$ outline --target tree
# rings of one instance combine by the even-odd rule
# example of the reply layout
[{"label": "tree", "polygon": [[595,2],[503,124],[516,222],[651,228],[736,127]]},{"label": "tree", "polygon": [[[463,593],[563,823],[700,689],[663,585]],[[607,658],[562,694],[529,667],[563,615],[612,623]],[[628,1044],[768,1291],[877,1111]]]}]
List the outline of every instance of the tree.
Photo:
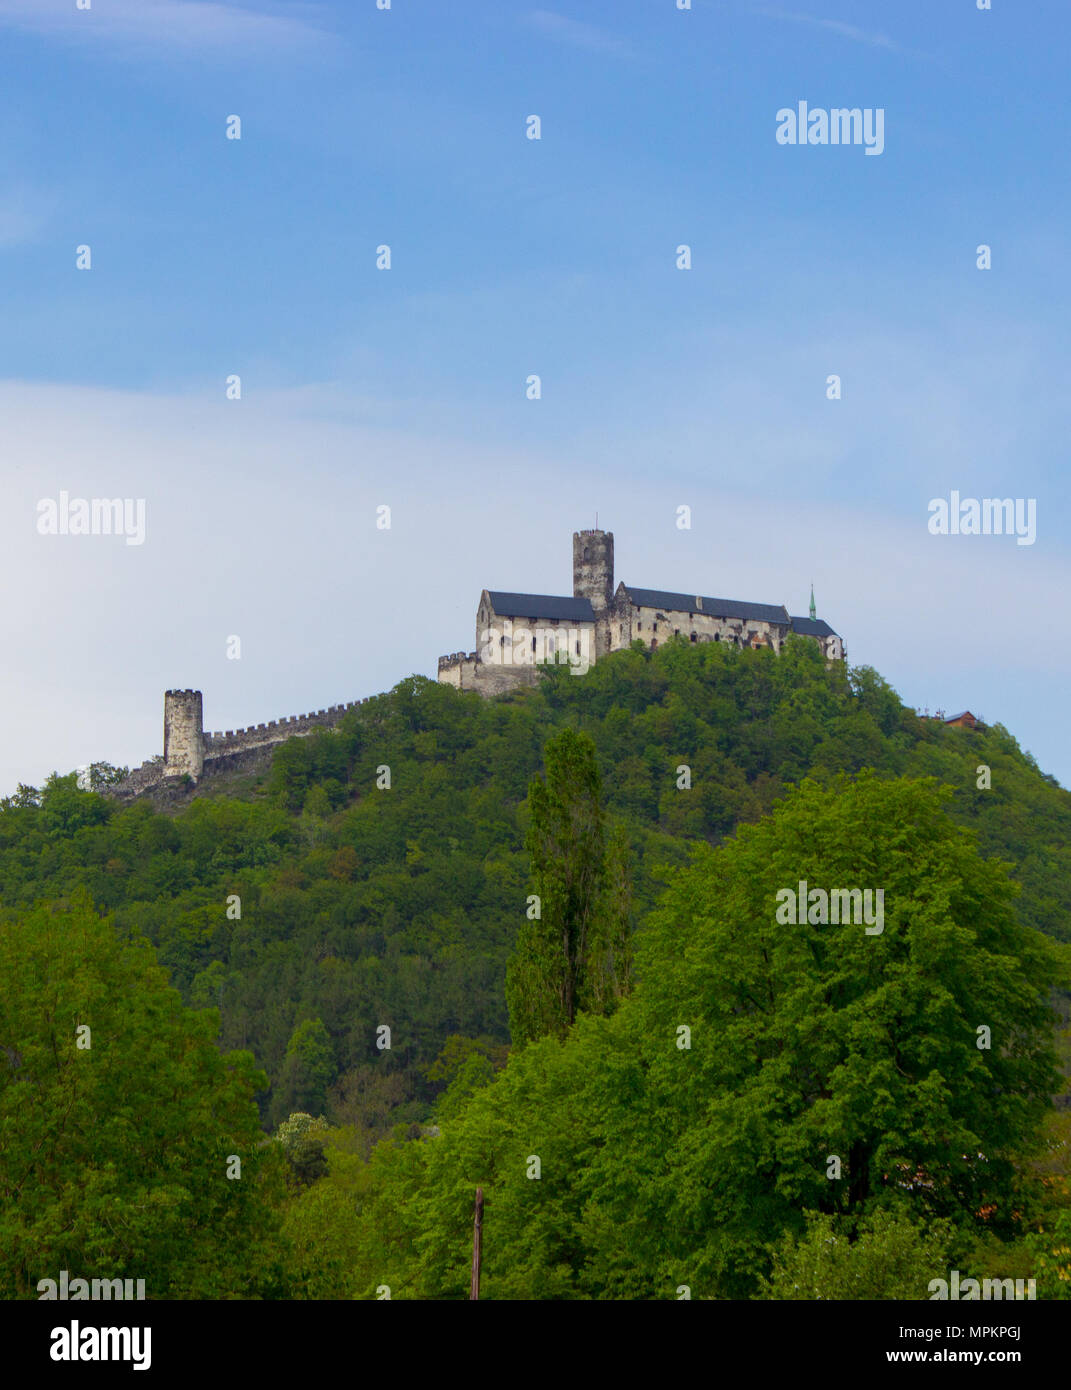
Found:
[{"label": "tree", "polygon": [[[791,1227],[800,1209],[862,1216],[897,1192],[909,1194],[919,1218],[946,1217],[970,1230],[985,1211],[992,1230],[1014,1232],[1023,1203],[1017,1164],[1039,1141],[1039,1127],[1057,1083],[1049,992],[1061,976],[1052,944],[1016,919],[1007,865],[980,857],[972,836],[954,825],[942,809],[951,796],[932,782],[862,776],[821,787],[806,781],[757,826],[745,826],[720,851],[701,850],[692,867],[676,877],[643,937],[643,988],[629,1017],[647,1061],[648,1124],[660,1134],[668,1155],[666,1181],[680,1238],[703,1253],[698,1266],[726,1292],[746,1285],[763,1263],[759,1232]],[[810,889],[869,888],[885,894],[881,931],[811,919]],[[798,894],[800,881],[808,885],[808,921],[778,921],[779,893]],[[666,1214],[640,1200],[629,1220],[638,1245],[663,1223]],[[682,1053],[648,1043],[679,1023],[690,1027],[690,1050]]]},{"label": "tree", "polygon": [[852,1233],[849,1222],[814,1212],[809,1213],[804,1235],[789,1234],[774,1251],[770,1277],[761,1281],[759,1297],[772,1300],[928,1300],[928,1285],[935,1277],[948,1277],[948,1249],[952,1234],[949,1222],[938,1222],[929,1227],[922,1226],[905,1211],[876,1210]]},{"label": "tree", "polygon": [[567,728],[544,746],[546,778],[531,781],[528,796],[529,829],[526,837],[539,916],[524,922],[507,975],[506,995],[514,1044],[521,1044],[548,1034],[564,1036],[581,1008],[609,1012],[629,988],[629,884],[623,839],[617,836],[609,846],[595,746],[590,737]]},{"label": "tree", "polygon": [[0,1297],[36,1297],[38,1281],[68,1270],[72,1278],[144,1278],[148,1298],[253,1297],[283,1293],[273,1207],[281,1194],[281,1169],[262,1146],[254,1093],[267,1083],[248,1053],[217,1052],[218,1013],[185,1009],[146,942],[119,937],[111,920],[98,917],[81,890],[66,911],[48,907],[0,917],[0,1273]]},{"label": "tree", "polygon": [[322,1117],[314,1117],[304,1112],[295,1112],[279,1126],[274,1137],[276,1142],[282,1146],[291,1166],[295,1183],[300,1186],[307,1186],[328,1172],[324,1154],[325,1143],[329,1130],[326,1120]]},{"label": "tree", "polygon": [[336,1065],[330,1037],[321,1018],[302,1021],[294,1030],[288,1043],[280,1084],[280,1094],[276,1099],[276,1108],[287,1114],[297,1109],[313,1114],[321,1114],[327,1106],[327,1091],[336,1074]]}]

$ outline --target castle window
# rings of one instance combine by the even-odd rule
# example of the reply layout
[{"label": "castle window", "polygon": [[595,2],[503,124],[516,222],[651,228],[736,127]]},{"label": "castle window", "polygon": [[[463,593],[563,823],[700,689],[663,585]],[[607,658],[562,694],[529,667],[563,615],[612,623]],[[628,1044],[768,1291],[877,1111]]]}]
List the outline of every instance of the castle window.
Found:
[{"label": "castle window", "polygon": [[531,641],[531,648],[534,653],[536,650],[536,638],[533,634]]},{"label": "castle window", "polygon": [[575,646],[576,655],[580,656],[580,645],[579,641],[576,641]]},{"label": "castle window", "polygon": [[674,630],[674,636],[679,636],[680,634],[680,629],[678,628]]},{"label": "castle window", "polygon": [[657,646],[657,638],[652,638],[650,643],[650,647],[653,651]]},{"label": "castle window", "polygon": [[697,635],[694,631],[690,635],[690,640],[693,644],[697,642]]}]

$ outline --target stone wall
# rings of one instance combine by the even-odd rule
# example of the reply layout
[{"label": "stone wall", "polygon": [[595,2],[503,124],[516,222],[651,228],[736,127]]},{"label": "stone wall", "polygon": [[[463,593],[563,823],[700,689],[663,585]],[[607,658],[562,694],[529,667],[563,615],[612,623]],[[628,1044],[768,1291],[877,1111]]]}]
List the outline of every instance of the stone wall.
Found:
[{"label": "stone wall", "polygon": [[455,653],[438,658],[438,680],[464,691],[474,690],[485,696],[503,694],[522,686],[535,686],[539,684],[539,672],[537,667],[528,665],[518,667],[484,663],[478,659],[477,652],[467,654]]},{"label": "stone wall", "polygon": [[348,711],[359,707],[366,700],[359,700],[317,711],[288,717],[232,731],[204,734],[204,752],[205,760],[219,757],[223,754],[285,741],[291,737],[312,732],[317,728],[330,728],[336,726]]}]

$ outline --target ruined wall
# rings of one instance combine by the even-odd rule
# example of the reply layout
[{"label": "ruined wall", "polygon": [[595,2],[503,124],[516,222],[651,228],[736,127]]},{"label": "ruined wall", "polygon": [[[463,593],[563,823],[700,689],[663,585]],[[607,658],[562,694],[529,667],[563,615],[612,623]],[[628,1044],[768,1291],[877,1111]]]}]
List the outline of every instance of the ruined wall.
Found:
[{"label": "ruined wall", "polygon": [[503,694],[522,686],[536,686],[539,682],[539,668],[530,665],[512,666],[487,664],[479,661],[477,653],[456,653],[438,658],[438,679],[462,691],[474,690],[485,696]]}]

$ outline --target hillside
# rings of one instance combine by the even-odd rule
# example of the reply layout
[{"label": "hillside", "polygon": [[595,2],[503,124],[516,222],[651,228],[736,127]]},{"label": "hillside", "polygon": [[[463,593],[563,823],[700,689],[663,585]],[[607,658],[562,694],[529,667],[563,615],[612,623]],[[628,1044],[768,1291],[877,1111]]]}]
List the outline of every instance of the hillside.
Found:
[{"label": "hillside", "polygon": [[[261,1098],[262,1121],[274,1125],[298,1109],[356,1128],[367,1144],[398,1122],[426,1122],[442,1085],[435,1063],[451,1035],[473,1039],[497,1063],[509,1038],[503,992],[505,968],[530,888],[523,839],[524,797],[548,736],[565,724],[586,730],[596,743],[609,816],[625,827],[633,851],[635,917],[642,923],[660,892],[659,867],[688,861],[690,841],[722,842],[738,824],[766,815],[789,784],[872,768],[881,776],[932,776],[952,788],[951,815],[976,832],[981,853],[1009,860],[1022,891],[1014,905],[1020,921],[1062,941],[1071,941],[1071,795],[1042,772],[1001,725],[975,732],[919,719],[872,669],[825,665],[814,645],[800,638],[782,654],[685,643],[613,654],[579,680],[563,669],[548,671],[541,686],[493,702],[414,676],[348,714],[339,728],[281,746],[266,773],[207,782],[165,815],[143,801],[127,807],[75,787],[73,773],[7,799],[0,810],[0,904],[6,910],[69,897],[83,886],[98,909],[114,912],[118,928],[147,936],[187,1004],[221,1009],[221,1048],[251,1050],[270,1081]],[[390,1051],[376,1049],[377,1028],[391,1028]],[[991,788],[978,788],[980,766],[990,768]],[[678,788],[682,764],[690,769],[690,788]]]}]

